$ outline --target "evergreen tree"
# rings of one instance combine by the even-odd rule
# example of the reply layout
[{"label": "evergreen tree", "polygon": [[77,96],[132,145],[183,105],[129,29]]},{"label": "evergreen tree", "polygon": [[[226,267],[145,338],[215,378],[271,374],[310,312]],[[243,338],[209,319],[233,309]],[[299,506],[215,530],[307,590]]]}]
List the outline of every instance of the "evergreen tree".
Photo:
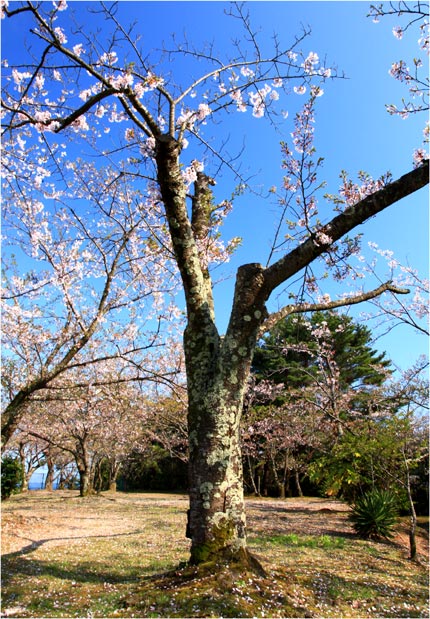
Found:
[{"label": "evergreen tree", "polygon": [[381,386],[390,371],[390,360],[386,359],[385,353],[379,353],[371,347],[372,334],[365,325],[356,324],[349,316],[332,311],[314,313],[308,318],[301,316],[291,316],[279,323],[263,338],[254,355],[253,368],[257,381],[264,379],[283,384],[290,388],[310,386],[326,362],[328,354],[339,370],[339,387],[343,390],[350,388],[358,389]]}]

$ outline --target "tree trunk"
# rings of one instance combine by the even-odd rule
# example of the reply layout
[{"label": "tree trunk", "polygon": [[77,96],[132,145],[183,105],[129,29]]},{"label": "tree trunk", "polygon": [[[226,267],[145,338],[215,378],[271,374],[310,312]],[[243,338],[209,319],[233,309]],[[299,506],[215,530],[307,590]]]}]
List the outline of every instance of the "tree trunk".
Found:
[{"label": "tree trunk", "polygon": [[299,475],[299,471],[297,470],[295,470],[295,479],[296,487],[298,494],[299,497],[303,497],[303,492],[301,487]]},{"label": "tree trunk", "polygon": [[[221,368],[219,364],[219,354],[206,355],[203,351],[198,352],[201,334],[188,330],[185,339],[185,345],[188,368],[188,381],[189,403],[188,417],[190,454],[189,465],[190,503],[187,535],[191,538],[191,563],[233,561],[244,563],[249,561],[246,548],[246,524],[243,489],[242,457],[239,440],[239,429],[244,387],[237,381],[234,361]],[[211,339],[210,329],[204,339]]]},{"label": "tree trunk", "polygon": [[[189,321],[184,338],[189,408],[188,407],[190,508],[188,518],[187,535],[191,538],[191,563],[235,563],[251,569],[263,569],[246,549],[246,520],[243,493],[242,453],[240,448],[240,420],[261,311],[257,313],[257,321],[247,315],[240,322],[244,321],[251,329],[242,330],[242,335],[235,331],[235,321],[238,320],[232,317],[226,336],[221,339],[209,314],[203,314],[198,321]],[[243,339],[243,331],[249,333],[246,340]]]},{"label": "tree trunk", "polygon": [[[202,411],[202,406],[195,410],[191,409],[189,413],[191,435],[189,469],[190,495],[189,525],[188,530],[192,541],[191,554],[191,562],[198,563],[223,560],[230,561],[246,559],[246,526],[244,505],[242,463],[238,429],[239,417],[236,411],[232,412],[233,405],[227,402],[218,404],[213,401],[213,410]],[[217,398],[215,394],[207,399]]]},{"label": "tree trunk", "polygon": [[[251,482],[255,497],[256,496],[260,496],[260,492],[259,489],[256,484],[255,479],[255,467],[252,465],[250,457],[248,453],[247,458],[249,473]],[[259,481],[259,477],[258,475],[258,479]]]},{"label": "tree trunk", "polygon": [[91,492],[91,481],[89,472],[88,468],[83,467],[79,467],[80,493],[80,497],[84,497],[88,496]]},{"label": "tree trunk", "polygon": [[409,466],[405,453],[404,458],[406,473],[406,488],[408,497],[410,514],[410,528],[409,532],[410,552],[410,559],[413,560],[416,558],[416,554],[417,550],[416,545],[416,535],[417,517],[412,494],[410,474]]},{"label": "tree trunk", "polygon": [[44,487],[45,490],[52,491],[53,489],[54,466],[54,462],[52,458],[47,453],[46,457],[46,461],[47,465],[48,468],[46,477]]},{"label": "tree trunk", "polygon": [[109,491],[112,492],[116,492],[117,488],[117,480],[121,467],[121,463],[116,462],[114,459],[109,462]]},{"label": "tree trunk", "polygon": [[21,492],[27,492],[29,488],[29,478],[27,473],[23,473],[22,477],[22,481]]}]

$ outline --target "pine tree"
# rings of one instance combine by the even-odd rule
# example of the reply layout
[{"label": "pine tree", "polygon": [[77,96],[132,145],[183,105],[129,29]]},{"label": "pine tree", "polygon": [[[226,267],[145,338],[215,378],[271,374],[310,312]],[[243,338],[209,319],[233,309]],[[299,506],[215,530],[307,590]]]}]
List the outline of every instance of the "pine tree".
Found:
[{"label": "pine tree", "polygon": [[283,384],[290,388],[310,386],[320,370],[323,356],[331,351],[332,357],[339,370],[339,387],[343,390],[354,387],[357,391],[371,387],[378,387],[384,382],[390,369],[390,360],[386,358],[385,353],[380,353],[371,347],[372,335],[367,326],[355,323],[351,317],[335,312],[316,312],[308,318],[301,316],[291,316],[279,323],[265,336],[255,352],[253,364],[253,370],[257,381],[264,379]]}]

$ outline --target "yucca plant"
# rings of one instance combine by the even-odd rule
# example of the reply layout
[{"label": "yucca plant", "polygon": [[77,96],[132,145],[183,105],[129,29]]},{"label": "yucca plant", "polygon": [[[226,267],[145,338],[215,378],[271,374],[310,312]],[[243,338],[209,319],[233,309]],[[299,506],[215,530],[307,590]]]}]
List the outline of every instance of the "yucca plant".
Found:
[{"label": "yucca plant", "polygon": [[385,490],[373,489],[358,499],[352,507],[352,511],[349,517],[352,522],[354,528],[358,534],[365,538],[377,539],[384,538],[392,538],[393,534],[392,530],[397,520],[398,510],[396,497],[392,492]]}]

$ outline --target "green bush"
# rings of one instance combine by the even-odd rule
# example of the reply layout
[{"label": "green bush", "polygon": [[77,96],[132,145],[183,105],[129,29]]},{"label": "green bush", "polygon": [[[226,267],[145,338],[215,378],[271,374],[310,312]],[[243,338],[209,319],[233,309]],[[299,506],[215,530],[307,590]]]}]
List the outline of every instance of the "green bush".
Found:
[{"label": "green bush", "polygon": [[398,511],[397,500],[394,494],[386,490],[372,489],[354,502],[350,516],[354,528],[358,534],[365,538],[379,539],[380,538],[389,538],[393,537],[392,530],[397,520]]},{"label": "green bush", "polygon": [[1,470],[1,498],[4,500],[10,497],[12,493],[18,492],[22,485],[22,479],[23,473],[20,461],[10,456],[6,456],[2,459]]}]

